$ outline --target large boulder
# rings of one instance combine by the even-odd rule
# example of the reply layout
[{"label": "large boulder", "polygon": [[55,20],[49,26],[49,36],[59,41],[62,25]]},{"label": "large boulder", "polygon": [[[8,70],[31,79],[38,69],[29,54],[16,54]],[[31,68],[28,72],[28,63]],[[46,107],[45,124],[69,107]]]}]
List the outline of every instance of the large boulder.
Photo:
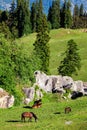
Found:
[{"label": "large boulder", "polygon": [[0,108],[9,108],[13,106],[14,104],[14,100],[15,100],[13,95],[8,95],[10,94],[1,88],[0,89]]},{"label": "large boulder", "polygon": [[46,92],[52,92],[52,90],[58,89],[59,91],[63,91],[62,84],[62,76],[60,75],[57,76],[53,75],[47,75],[43,72],[39,71],[35,71],[34,76],[35,74],[36,82],[34,85],[34,86],[38,85],[36,86],[40,86],[38,87]]}]

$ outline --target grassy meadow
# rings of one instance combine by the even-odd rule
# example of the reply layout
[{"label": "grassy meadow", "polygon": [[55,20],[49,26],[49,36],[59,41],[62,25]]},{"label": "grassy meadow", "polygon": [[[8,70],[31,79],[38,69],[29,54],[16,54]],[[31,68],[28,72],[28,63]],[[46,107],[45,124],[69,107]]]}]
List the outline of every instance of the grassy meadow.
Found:
[{"label": "grassy meadow", "polygon": [[[68,130],[87,130],[87,97],[85,97],[79,98],[75,100],[71,100],[67,101],[66,100],[58,101],[56,97],[56,101],[55,99],[55,95],[48,94],[48,96],[46,96],[47,99],[44,98],[42,101],[42,107],[40,108],[35,109],[23,108],[23,106],[15,107],[8,109],[0,109],[0,130],[34,130]],[[33,118],[32,121],[33,122],[28,122],[28,119],[26,119],[26,122],[21,122],[21,113],[25,111],[30,111],[34,112],[37,116],[38,117],[38,121],[36,123]],[[68,106],[70,106],[72,110],[70,113],[65,114],[64,112],[64,108]],[[60,114],[56,114],[59,112],[60,112]]]},{"label": "grassy meadow", "polygon": [[[0,130],[87,130],[87,97],[82,97],[75,100],[73,100],[69,99],[68,101],[61,99],[59,100],[57,94],[49,94],[49,93],[43,97],[42,102],[42,107],[37,109],[33,109],[25,108],[23,104],[20,106],[7,109],[0,109]],[[67,42],[71,39],[72,39],[78,44],[79,52],[79,53],[81,57],[81,70],[79,71],[77,76],[75,76],[73,75],[74,80],[80,80],[87,81],[87,33],[85,32],[81,29],[77,30],[63,29],[60,29],[56,30],[52,30],[50,33],[50,39],[49,43],[50,49],[50,74],[57,74],[57,69],[60,63],[60,62],[63,58],[63,54],[66,49]],[[19,46],[23,47],[23,53],[28,53],[26,54],[31,55],[33,50],[33,44],[35,40],[36,36],[35,32],[34,34],[30,34],[29,36],[22,37],[21,39],[17,39],[16,41],[19,45]],[[35,122],[33,118],[32,122],[28,122],[26,119],[26,122],[21,122],[21,113],[25,111],[30,111],[34,112],[37,116],[39,121]],[[70,113],[66,114],[64,112],[64,108],[68,106],[70,106],[72,110]],[[33,103],[29,104],[31,106],[32,104]],[[57,113],[60,112],[60,114]]]},{"label": "grassy meadow", "polygon": [[[82,70],[78,71],[78,75],[73,75],[74,80],[80,80],[87,81],[87,72],[86,74],[87,70],[87,32],[84,31],[84,29],[71,30],[69,29],[57,29],[59,30],[54,30],[50,31],[50,39],[49,43],[50,49],[50,74],[56,74],[56,75],[58,74],[57,69],[60,64],[60,62],[63,58],[63,53],[65,52],[67,43],[70,39],[72,39],[76,42],[78,46],[79,52],[81,59],[81,69]],[[33,48],[33,43],[34,43],[36,38],[36,34],[34,33],[35,34],[30,34],[30,35],[26,37],[22,37],[21,39],[15,40],[18,42],[19,46],[22,46],[24,50],[23,53],[27,53],[28,55],[32,54]]]}]

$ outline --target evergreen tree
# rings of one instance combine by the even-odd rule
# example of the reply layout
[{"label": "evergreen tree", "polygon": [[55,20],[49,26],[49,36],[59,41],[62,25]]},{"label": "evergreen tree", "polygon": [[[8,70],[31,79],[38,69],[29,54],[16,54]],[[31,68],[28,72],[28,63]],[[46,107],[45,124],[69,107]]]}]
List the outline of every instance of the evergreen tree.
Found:
[{"label": "evergreen tree", "polygon": [[34,44],[32,45],[34,45],[34,49],[36,57],[40,57],[39,58],[41,61],[41,69],[39,69],[45,72],[48,72],[49,70],[49,56],[50,54],[48,42],[49,42],[49,33],[48,26],[47,22],[46,17],[44,14],[42,18],[42,15],[40,19],[39,18],[40,22],[38,23],[40,23],[38,27],[38,31],[36,40]]},{"label": "evergreen tree", "polygon": [[65,0],[60,12],[61,12],[60,15],[61,13],[60,17],[61,15],[61,23],[60,21],[61,27],[67,28],[70,28],[72,25],[72,17],[70,8],[71,6],[70,0],[68,0],[68,2]]},{"label": "evergreen tree", "polygon": [[18,27],[17,25],[18,31],[18,36],[21,37],[21,36],[29,34],[31,31],[30,18],[29,5],[27,4],[29,4],[28,0],[24,0],[20,1],[22,0],[17,0],[17,15]]},{"label": "evergreen tree", "polygon": [[52,28],[53,29],[58,29],[60,26],[60,0],[56,0],[52,2],[52,7],[49,8],[48,17],[48,21],[50,21]]},{"label": "evergreen tree", "polygon": [[6,11],[1,11],[0,18],[0,22],[6,22],[8,18],[8,12]]},{"label": "evergreen tree", "polygon": [[82,3],[80,6],[80,10],[79,15],[82,16],[83,16],[84,12],[84,8]]},{"label": "evergreen tree", "polygon": [[36,5],[36,4],[37,3],[33,2],[31,8],[31,17],[30,17],[32,29],[33,32],[36,32],[36,24],[37,20],[36,22],[37,12],[36,8],[37,10]]},{"label": "evergreen tree", "polygon": [[65,18],[66,6],[66,0],[65,0],[60,10],[60,23],[61,27],[63,27],[64,29],[65,25]]},{"label": "evergreen tree", "polygon": [[41,25],[41,22],[43,18],[43,9],[42,0],[38,0],[40,1],[36,3],[37,11],[37,13],[36,22],[37,20],[36,25],[36,32],[39,32],[39,28],[40,26],[38,25]]},{"label": "evergreen tree", "polygon": [[70,28],[72,25],[72,21],[71,10],[70,9],[71,5],[70,0],[68,0],[68,2],[66,4],[65,14],[65,18],[64,25],[65,23],[65,28]]},{"label": "evergreen tree", "polygon": [[8,25],[10,30],[12,34],[14,39],[17,37],[18,37],[17,23],[16,10],[15,4],[14,0],[13,0],[11,4],[10,11],[9,12]]},{"label": "evergreen tree", "polygon": [[59,74],[63,75],[63,76],[67,75],[70,76],[75,73],[76,74],[77,74],[77,70],[80,69],[81,65],[80,60],[81,60],[79,55],[78,52],[77,44],[72,40],[70,40],[68,41],[67,50],[65,52],[66,56],[63,60],[62,62],[61,60],[61,63],[58,69]]},{"label": "evergreen tree", "polygon": [[76,4],[74,8],[73,17],[73,28],[79,28],[79,21],[80,21],[79,17],[80,13],[79,15],[80,11],[79,13],[79,8],[77,4]]}]

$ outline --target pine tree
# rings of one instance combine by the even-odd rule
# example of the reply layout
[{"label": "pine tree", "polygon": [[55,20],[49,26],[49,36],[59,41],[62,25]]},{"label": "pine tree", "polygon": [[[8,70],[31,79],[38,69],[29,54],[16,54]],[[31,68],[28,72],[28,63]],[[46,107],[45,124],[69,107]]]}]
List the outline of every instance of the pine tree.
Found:
[{"label": "pine tree", "polygon": [[60,10],[60,26],[64,28],[65,26],[65,15],[66,5],[66,1],[65,1],[62,6]]},{"label": "pine tree", "polygon": [[68,0],[68,2],[65,0],[60,12],[61,12],[60,15],[61,13],[60,17],[61,15],[61,23],[60,21],[61,27],[67,28],[70,28],[72,25],[72,17],[70,8],[71,6],[70,0]]},{"label": "pine tree", "polygon": [[79,15],[82,16],[83,16],[84,12],[84,8],[82,3],[80,6],[80,11]]},{"label": "pine tree", "polygon": [[52,2],[52,7],[49,8],[48,17],[48,21],[50,21],[52,28],[53,29],[58,29],[60,26],[60,0],[56,0]]},{"label": "pine tree", "polygon": [[39,58],[41,61],[41,70],[45,72],[48,72],[49,70],[49,56],[50,54],[48,42],[49,42],[49,33],[48,26],[47,22],[46,17],[44,14],[42,18],[42,15],[40,19],[39,18],[40,22],[39,20],[40,25],[39,23],[38,27],[38,31],[36,40],[34,44],[33,43],[34,47],[35,54],[38,58],[39,56]]},{"label": "pine tree", "polygon": [[31,14],[30,21],[31,19],[32,32],[36,32],[36,24],[37,20],[36,22],[37,12],[36,8],[37,10],[36,5],[36,4],[37,3],[33,2],[31,8]]},{"label": "pine tree", "polygon": [[78,5],[76,4],[74,8],[73,17],[73,28],[79,28],[79,20],[80,22],[79,16],[80,14]]},{"label": "pine tree", "polygon": [[31,31],[30,18],[29,5],[27,4],[29,4],[28,0],[24,0],[20,1],[22,0],[17,0],[17,15],[18,27],[17,25],[18,29],[18,36],[21,37],[21,36],[29,34]]},{"label": "pine tree", "polygon": [[36,25],[36,32],[39,32],[39,28],[41,24],[43,17],[43,9],[42,0],[38,0],[40,1],[36,3],[37,11],[36,22],[37,20]]},{"label": "pine tree", "polygon": [[65,18],[64,25],[65,23],[65,28],[70,28],[72,25],[72,21],[71,10],[70,9],[71,5],[70,0],[68,0],[68,2],[66,4],[65,14]]},{"label": "pine tree", "polygon": [[12,34],[14,39],[17,37],[18,37],[17,23],[16,10],[15,4],[14,0],[13,0],[11,4],[10,11],[9,10],[9,15],[8,22],[7,22],[10,30]]},{"label": "pine tree", "polygon": [[78,49],[77,45],[73,40],[69,40],[68,42],[67,49],[65,52],[66,55],[64,59],[63,58],[63,62],[62,60],[58,69],[59,74],[64,75],[62,76],[69,75],[67,76],[72,76],[72,74],[77,74],[77,70],[79,70],[81,66],[80,60],[81,61],[80,57],[78,53]]}]

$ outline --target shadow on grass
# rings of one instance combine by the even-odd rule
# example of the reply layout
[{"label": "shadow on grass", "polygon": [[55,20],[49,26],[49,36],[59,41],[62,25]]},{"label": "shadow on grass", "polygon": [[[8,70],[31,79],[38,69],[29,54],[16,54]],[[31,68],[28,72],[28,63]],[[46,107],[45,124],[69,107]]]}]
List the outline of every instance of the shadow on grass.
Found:
[{"label": "shadow on grass", "polygon": [[56,112],[53,114],[61,114],[61,112]]},{"label": "shadow on grass", "polygon": [[15,122],[13,123],[18,122],[23,122],[20,120],[9,120],[5,122]]},{"label": "shadow on grass", "polygon": [[33,109],[32,108],[31,106],[23,106],[23,108]]}]

